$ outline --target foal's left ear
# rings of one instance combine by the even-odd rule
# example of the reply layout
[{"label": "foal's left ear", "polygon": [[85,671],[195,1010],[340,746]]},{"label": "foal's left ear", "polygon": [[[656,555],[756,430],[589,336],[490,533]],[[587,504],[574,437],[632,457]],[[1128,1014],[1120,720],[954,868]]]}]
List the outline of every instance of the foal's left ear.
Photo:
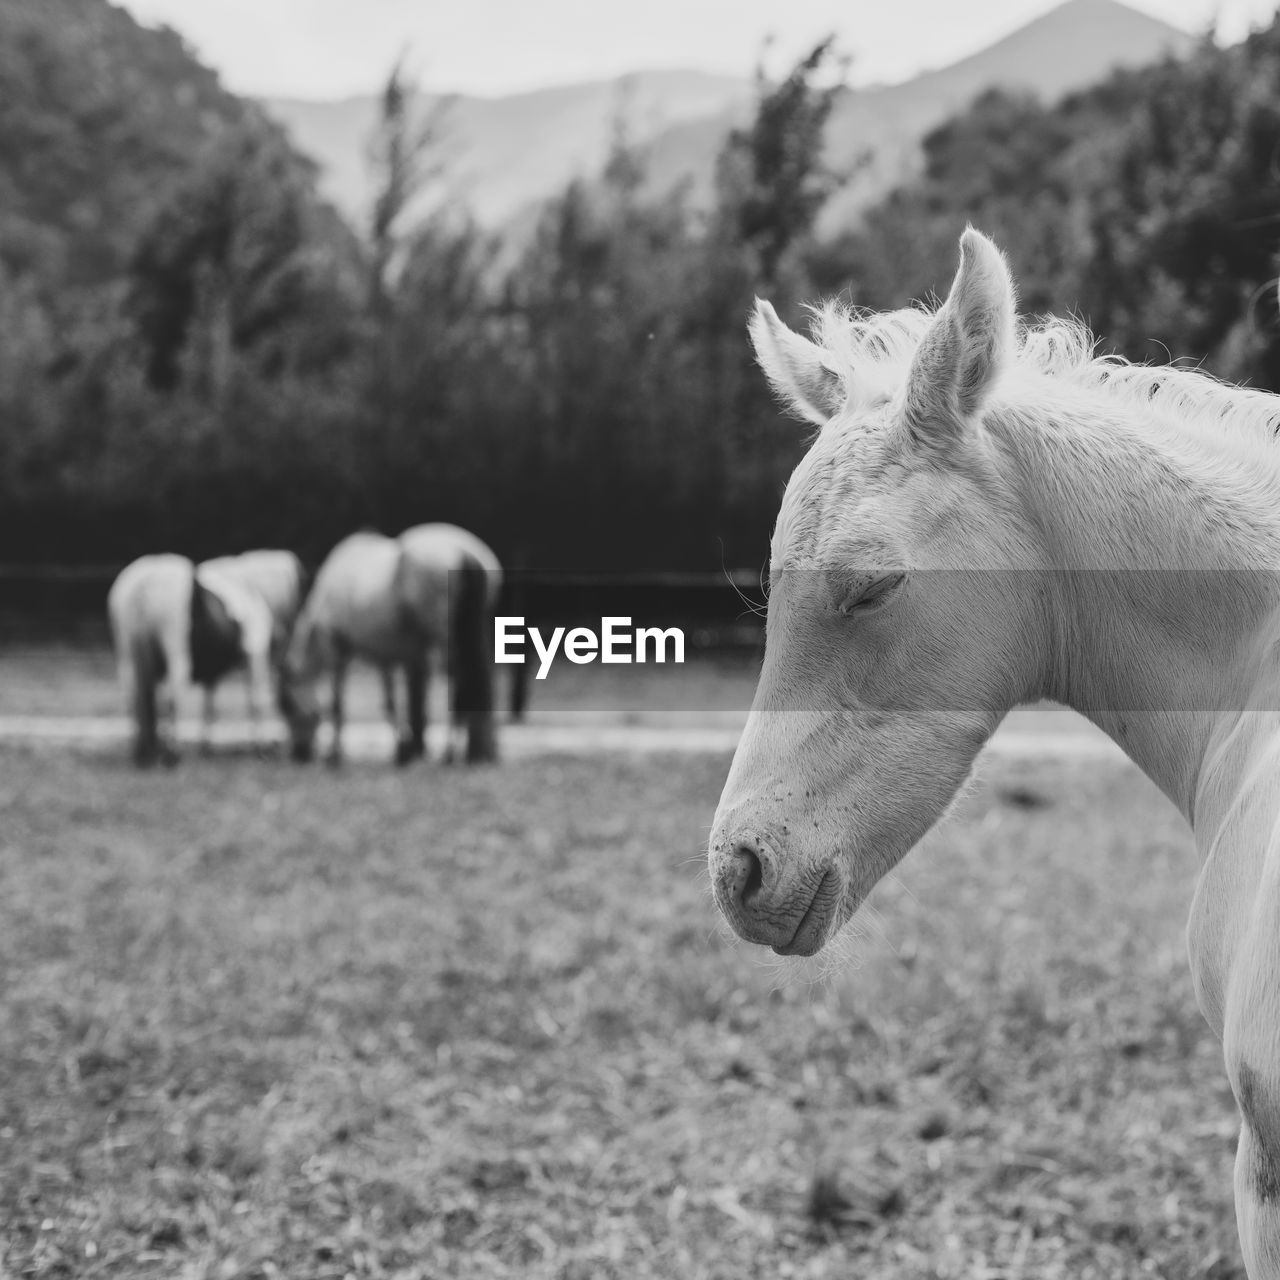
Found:
[{"label": "foal's left ear", "polygon": [[979,412],[1012,355],[1016,309],[1014,287],[1005,259],[993,242],[969,226],[960,240],[961,263],[948,297],[921,342],[909,371],[905,401],[906,423],[913,436],[925,442],[959,435],[968,421]]},{"label": "foal's left ear", "polygon": [[757,358],[775,392],[796,415],[820,426],[825,425],[842,407],[845,397],[841,379],[827,363],[823,349],[793,331],[785,325],[769,302],[757,298],[754,311],[749,323],[749,332]]}]

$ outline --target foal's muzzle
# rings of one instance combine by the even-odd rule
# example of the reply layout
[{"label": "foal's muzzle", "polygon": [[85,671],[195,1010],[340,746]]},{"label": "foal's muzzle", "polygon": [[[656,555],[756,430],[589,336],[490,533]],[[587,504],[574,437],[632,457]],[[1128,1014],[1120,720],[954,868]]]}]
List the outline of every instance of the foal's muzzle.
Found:
[{"label": "foal's muzzle", "polygon": [[737,933],[747,941],[771,947],[778,954],[808,956],[822,949],[837,915],[842,893],[841,877],[834,865],[792,865],[771,842],[750,831],[731,835],[717,832],[712,841],[710,857],[711,878],[717,905]]}]

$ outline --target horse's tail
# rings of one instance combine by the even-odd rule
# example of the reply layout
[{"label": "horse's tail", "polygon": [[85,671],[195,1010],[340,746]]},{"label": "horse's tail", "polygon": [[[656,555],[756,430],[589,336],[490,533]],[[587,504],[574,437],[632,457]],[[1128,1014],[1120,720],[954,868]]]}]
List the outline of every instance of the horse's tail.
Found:
[{"label": "horse's tail", "polygon": [[454,723],[467,728],[466,759],[470,763],[496,760],[497,748],[494,710],[493,615],[489,573],[477,558],[465,552],[459,566],[450,573],[450,650]]}]

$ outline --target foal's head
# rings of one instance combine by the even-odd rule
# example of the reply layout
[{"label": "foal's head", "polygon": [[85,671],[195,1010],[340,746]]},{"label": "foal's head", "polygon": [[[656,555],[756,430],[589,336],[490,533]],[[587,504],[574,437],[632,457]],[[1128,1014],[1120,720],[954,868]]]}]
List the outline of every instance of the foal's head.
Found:
[{"label": "foal's head", "polygon": [[760,302],[750,328],[758,357],[774,388],[822,431],[790,480],[773,535],[766,657],[753,708],[723,793],[711,838],[710,869],[718,904],[740,935],[788,954],[813,954],[848,919],[872,887],[937,821],[963,781],[977,752],[1008,709],[1032,691],[1031,638],[1041,624],[1033,576],[990,569],[1035,569],[1035,555],[1019,531],[1027,529],[982,419],[1014,354],[1015,300],[1005,261],[992,243],[970,229],[961,240],[961,264],[948,299],[935,315],[915,311],[855,322],[820,346],[787,329],[767,304]]}]

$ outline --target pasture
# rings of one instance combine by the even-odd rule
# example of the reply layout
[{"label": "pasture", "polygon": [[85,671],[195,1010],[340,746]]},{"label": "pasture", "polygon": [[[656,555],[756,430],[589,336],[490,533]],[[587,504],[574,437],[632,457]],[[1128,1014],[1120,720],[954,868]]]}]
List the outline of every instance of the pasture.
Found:
[{"label": "pasture", "polygon": [[1194,1004],[1181,935],[1196,869],[1189,838],[1174,810],[1127,765],[992,763],[959,811],[876,892],[868,929],[839,970],[770,960],[728,938],[711,901],[703,861],[707,829],[729,761],[724,756],[535,758],[474,771],[353,765],[338,774],[226,754],[173,772],[136,774],[118,755],[2,746],[0,763],[0,1275],[63,1277],[322,1277],[774,1280],[778,1277],[992,1280],[1242,1278],[1229,1191],[1237,1120],[1217,1049]]}]

